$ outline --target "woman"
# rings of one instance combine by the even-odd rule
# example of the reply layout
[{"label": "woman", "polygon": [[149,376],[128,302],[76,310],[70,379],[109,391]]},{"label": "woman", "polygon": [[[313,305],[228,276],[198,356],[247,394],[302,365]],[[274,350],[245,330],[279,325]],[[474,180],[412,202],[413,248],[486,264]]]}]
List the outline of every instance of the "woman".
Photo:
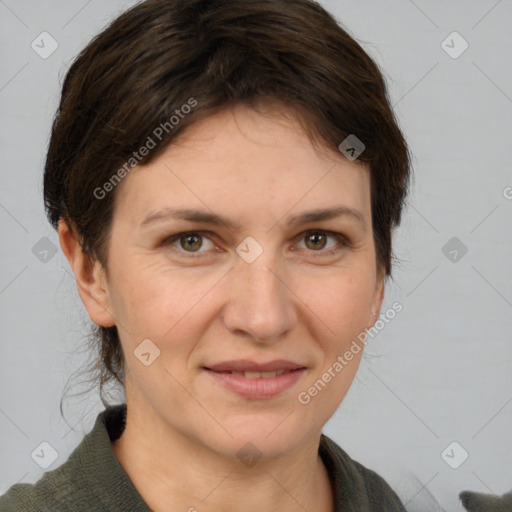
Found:
[{"label": "woman", "polygon": [[379,475],[359,464],[321,431],[340,404],[354,379],[363,352],[365,333],[378,320],[386,280],[391,274],[392,230],[399,224],[410,173],[408,149],[390,107],[383,78],[374,62],[322,7],[310,0],[147,0],[126,11],[84,49],[66,75],[46,160],[44,189],[46,209],[74,273],[80,296],[97,330],[102,369],[101,386],[115,378],[125,389],[127,404],[106,407],[87,436],[62,466],[44,475],[35,485],[16,484],[0,500],[0,510],[309,511],[405,511],[399,497]]}]

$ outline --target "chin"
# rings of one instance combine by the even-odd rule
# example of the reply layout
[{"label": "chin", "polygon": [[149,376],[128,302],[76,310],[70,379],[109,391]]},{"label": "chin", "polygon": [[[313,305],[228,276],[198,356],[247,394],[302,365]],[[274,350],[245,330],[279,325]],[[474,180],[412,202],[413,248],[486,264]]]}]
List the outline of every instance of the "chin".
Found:
[{"label": "chin", "polygon": [[277,413],[245,414],[238,414],[230,421],[224,423],[226,429],[232,436],[220,434],[219,438],[215,443],[215,449],[225,455],[240,459],[245,456],[256,458],[278,458],[292,451],[309,437],[315,434],[313,426],[309,430],[303,419],[297,416],[293,418],[297,413],[284,410]]}]

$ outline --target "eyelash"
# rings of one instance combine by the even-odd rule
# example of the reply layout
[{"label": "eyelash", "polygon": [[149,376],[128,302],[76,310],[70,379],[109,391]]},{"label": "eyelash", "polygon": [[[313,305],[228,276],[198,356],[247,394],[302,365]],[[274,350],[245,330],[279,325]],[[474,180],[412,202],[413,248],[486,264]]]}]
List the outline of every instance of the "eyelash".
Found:
[{"label": "eyelash", "polygon": [[[340,251],[343,248],[352,246],[346,236],[340,233],[330,231],[317,229],[319,230],[309,230],[302,233],[296,237],[301,241],[308,235],[315,234],[320,234],[335,238],[339,242],[337,246],[326,250],[321,250],[316,251],[312,250],[308,250],[314,258],[329,256],[333,255]],[[214,243],[209,236],[210,232],[200,231],[190,231],[178,233],[167,238],[161,243],[161,246],[170,246],[181,238],[188,235],[198,235],[201,237],[207,238]],[[187,254],[187,258],[197,258],[202,257],[202,253],[207,251],[189,252],[182,249],[174,248],[172,249],[176,251]],[[320,254],[313,254],[316,252]]]}]

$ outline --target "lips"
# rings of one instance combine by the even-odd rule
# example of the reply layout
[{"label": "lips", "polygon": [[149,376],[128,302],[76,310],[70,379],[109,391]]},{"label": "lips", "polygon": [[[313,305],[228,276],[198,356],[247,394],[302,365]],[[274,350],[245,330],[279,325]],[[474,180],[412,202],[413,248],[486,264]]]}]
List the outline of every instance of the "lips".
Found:
[{"label": "lips", "polygon": [[273,398],[296,384],[306,370],[305,366],[298,363],[286,360],[278,360],[262,363],[246,360],[236,360],[203,367],[207,374],[224,387],[245,398],[256,399]]},{"label": "lips", "polygon": [[291,371],[305,368],[305,366],[295,362],[287,360],[280,359],[263,363],[259,363],[249,360],[234,360],[207,366],[206,368],[213,371],[220,372],[262,373],[275,372],[282,370],[287,371]]},{"label": "lips", "polygon": [[279,370],[264,372],[258,372],[250,371],[240,372],[236,371],[224,372],[218,372],[221,373],[229,373],[235,375],[242,376],[248,379],[265,378],[273,378],[280,375],[284,373],[289,373],[291,370],[277,369]]}]

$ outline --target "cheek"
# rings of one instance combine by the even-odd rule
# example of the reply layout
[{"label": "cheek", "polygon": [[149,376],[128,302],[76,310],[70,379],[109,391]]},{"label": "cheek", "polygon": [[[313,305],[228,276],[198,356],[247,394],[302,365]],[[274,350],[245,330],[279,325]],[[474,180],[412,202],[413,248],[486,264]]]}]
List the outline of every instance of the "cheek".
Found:
[{"label": "cheek", "polygon": [[340,349],[340,345],[348,343],[367,327],[372,303],[374,297],[375,285],[372,273],[367,270],[356,271],[352,269],[342,269],[320,278],[317,276],[314,281],[315,287],[303,282],[300,296],[307,297],[306,304],[308,308],[317,319],[316,323],[323,326],[323,331],[329,334],[322,337],[332,348]]},{"label": "cheek", "polygon": [[157,341],[170,336],[171,331],[180,332],[186,327],[190,328],[191,323],[187,321],[189,315],[194,316],[194,326],[199,328],[197,316],[193,314],[196,306],[202,303],[219,278],[215,276],[181,269],[171,269],[163,262],[152,264],[147,264],[144,258],[140,258],[139,264],[120,266],[112,277],[112,285],[111,302],[117,319],[125,325],[128,336],[134,340],[148,338],[153,338]]}]

